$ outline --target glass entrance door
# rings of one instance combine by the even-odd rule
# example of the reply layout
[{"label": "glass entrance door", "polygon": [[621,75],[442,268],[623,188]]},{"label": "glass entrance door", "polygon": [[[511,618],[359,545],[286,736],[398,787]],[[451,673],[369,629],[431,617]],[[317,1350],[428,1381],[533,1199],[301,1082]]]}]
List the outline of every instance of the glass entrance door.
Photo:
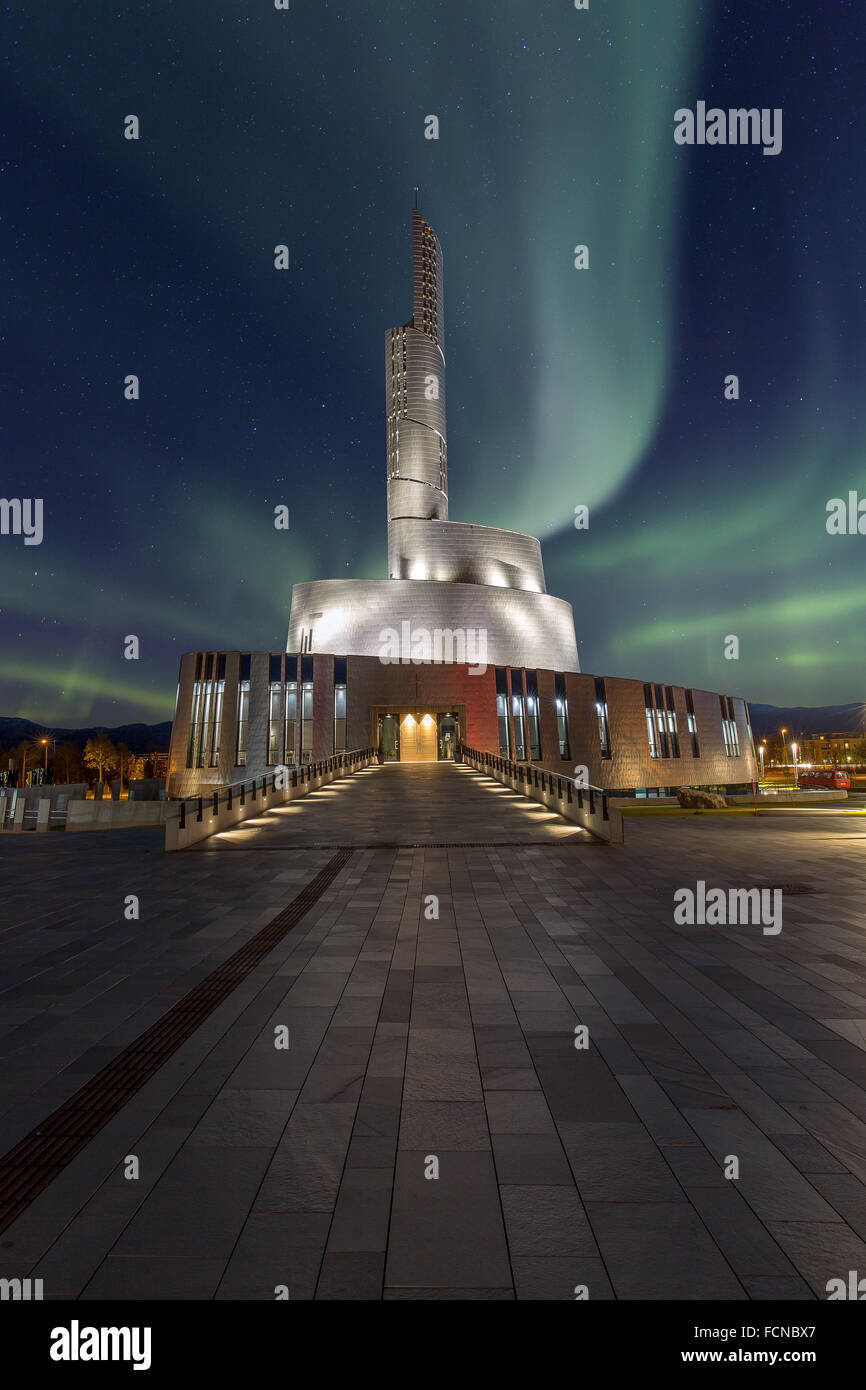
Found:
[{"label": "glass entrance door", "polygon": [[379,715],[378,724],[379,743],[383,751],[385,761],[398,761],[400,756],[399,749],[399,721],[397,716],[392,714]]},{"label": "glass entrance door", "polygon": [[459,721],[456,716],[450,713],[440,713],[437,717],[438,728],[437,732],[438,740],[438,759],[442,761],[454,761],[456,746],[459,739]]}]

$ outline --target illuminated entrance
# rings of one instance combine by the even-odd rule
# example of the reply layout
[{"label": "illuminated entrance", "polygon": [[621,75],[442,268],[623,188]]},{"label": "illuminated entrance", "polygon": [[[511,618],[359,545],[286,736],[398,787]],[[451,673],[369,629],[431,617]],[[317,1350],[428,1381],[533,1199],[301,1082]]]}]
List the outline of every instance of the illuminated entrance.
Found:
[{"label": "illuminated entrance", "polygon": [[455,761],[461,736],[462,720],[465,716],[462,706],[444,707],[419,706],[411,709],[379,708],[372,710],[374,738],[382,761],[420,762]]},{"label": "illuminated entrance", "polygon": [[414,762],[432,762],[438,759],[436,732],[437,728],[435,716],[427,712],[416,714],[408,713],[403,716],[400,725],[400,760]]}]

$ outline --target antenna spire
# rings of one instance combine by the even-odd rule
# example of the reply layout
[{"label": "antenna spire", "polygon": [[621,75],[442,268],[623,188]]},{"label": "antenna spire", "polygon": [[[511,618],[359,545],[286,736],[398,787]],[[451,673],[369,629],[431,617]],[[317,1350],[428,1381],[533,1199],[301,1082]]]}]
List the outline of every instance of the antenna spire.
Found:
[{"label": "antenna spire", "polygon": [[420,190],[419,186],[414,186],[414,193],[415,195],[414,206],[417,211],[418,208],[418,195]]}]

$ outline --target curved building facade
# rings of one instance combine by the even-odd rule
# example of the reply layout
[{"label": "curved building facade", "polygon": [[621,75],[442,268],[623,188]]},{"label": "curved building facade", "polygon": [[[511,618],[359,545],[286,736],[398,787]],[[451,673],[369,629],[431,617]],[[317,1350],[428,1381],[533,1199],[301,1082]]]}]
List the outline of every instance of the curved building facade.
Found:
[{"label": "curved building facade", "polygon": [[[578,663],[571,604],[548,594],[469,583],[443,583],[432,580],[352,580],[334,579],[294,585],[287,652],[328,652],[379,657],[384,663],[390,660],[396,632],[401,655],[416,661],[459,661],[475,666],[535,666],[576,672]],[[432,655],[425,656],[428,633]]]},{"label": "curved building facade", "polygon": [[322,580],[294,585],[287,643],[287,651],[326,651],[349,655],[381,655],[382,633],[409,622],[413,631],[457,630],[483,634],[490,663],[509,665],[530,664],[577,671],[579,666],[571,605],[547,594],[540,545],[535,537],[485,525],[449,521],[442,253],[437,235],[417,208],[412,215],[413,275],[413,316],[406,324],[388,331],[385,345],[388,580]]}]

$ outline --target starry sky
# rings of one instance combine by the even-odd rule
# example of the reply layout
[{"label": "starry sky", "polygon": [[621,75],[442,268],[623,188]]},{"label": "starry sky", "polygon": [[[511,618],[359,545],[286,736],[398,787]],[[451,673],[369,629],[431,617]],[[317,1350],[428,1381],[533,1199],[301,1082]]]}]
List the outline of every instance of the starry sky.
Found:
[{"label": "starry sky", "polygon": [[[548,590],[573,602],[582,670],[714,689],[785,705],[864,700],[865,536],[828,536],[826,502],[865,489],[864,116],[866,13],[861,3],[594,0],[581,12],[568,0],[292,0],[287,12],[264,0],[154,0],[110,5],[7,5],[3,18],[0,142],[4,188],[0,496],[44,499],[43,544],[0,535],[0,714],[68,725],[170,719],[182,651],[283,648],[293,581],[386,574],[383,334],[409,317],[412,187],[444,246],[450,517],[527,531],[542,537]],[[783,148],[680,146],[673,139],[675,109],[713,106],[783,108]],[[290,507],[290,530],[273,529],[274,506]],[[290,269],[274,270],[275,245],[290,247]],[[724,378],[739,376],[740,400],[724,400]],[[139,376],[140,400],[124,399],[124,378]],[[124,139],[126,115],[139,116],[140,140]],[[124,659],[124,637],[139,637],[139,660]],[[439,140],[424,139],[426,115],[439,116]],[[577,244],[589,246],[589,269],[574,270]],[[578,505],[590,507],[588,530],[573,527]],[[727,636],[739,637],[739,659],[725,659]]]}]

